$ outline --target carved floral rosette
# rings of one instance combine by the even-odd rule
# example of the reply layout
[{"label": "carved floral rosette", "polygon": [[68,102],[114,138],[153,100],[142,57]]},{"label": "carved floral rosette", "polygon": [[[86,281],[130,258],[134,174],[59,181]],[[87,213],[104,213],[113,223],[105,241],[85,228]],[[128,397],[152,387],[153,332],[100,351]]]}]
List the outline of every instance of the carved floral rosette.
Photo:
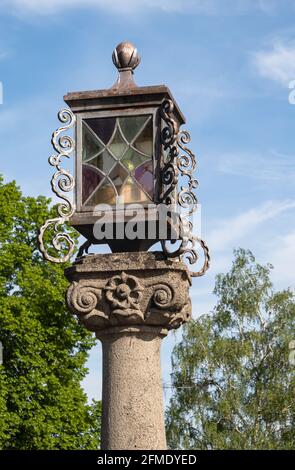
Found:
[{"label": "carved floral rosette", "polygon": [[[67,305],[71,312],[78,316],[79,320],[90,330],[95,332],[116,326],[144,325],[155,326],[160,326],[167,329],[176,329],[191,318],[191,304],[189,296],[190,276],[186,266],[182,263],[168,263],[165,267],[165,260],[161,261],[159,268],[147,269],[139,266],[117,271],[108,272],[99,269],[100,260],[108,258],[110,266],[113,257],[121,256],[124,260],[127,254],[113,255],[91,255],[66,270],[66,276],[72,282],[67,292]],[[147,258],[153,257],[153,253],[146,253],[139,256]],[[89,269],[93,264],[93,260],[97,262],[95,269]]]}]

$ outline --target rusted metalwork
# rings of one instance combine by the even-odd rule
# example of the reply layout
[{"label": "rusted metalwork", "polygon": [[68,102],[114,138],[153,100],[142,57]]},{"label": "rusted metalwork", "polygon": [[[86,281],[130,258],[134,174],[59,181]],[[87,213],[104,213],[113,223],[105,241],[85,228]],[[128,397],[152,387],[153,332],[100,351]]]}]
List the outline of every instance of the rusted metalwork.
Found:
[{"label": "rusted metalwork", "polygon": [[[165,123],[161,133],[161,141],[163,152],[163,166],[161,172],[161,180],[164,187],[164,193],[162,197],[161,202],[176,208],[177,204],[180,209],[178,213],[180,244],[176,250],[170,251],[168,247],[168,240],[161,240],[162,249],[168,257],[176,257],[187,258],[190,264],[195,264],[199,258],[196,248],[196,242],[200,245],[203,251],[204,257],[203,267],[197,272],[192,273],[193,277],[202,276],[209,269],[210,261],[209,249],[203,240],[194,235],[192,223],[189,218],[197,209],[198,201],[194,192],[198,185],[198,180],[193,176],[196,169],[196,158],[193,152],[186,146],[190,141],[190,135],[188,131],[184,130],[180,130],[173,116],[174,105],[172,100],[164,100],[161,107],[161,117]],[[187,178],[187,185],[178,187],[180,178]]]},{"label": "rusted metalwork", "polygon": [[164,151],[163,160],[164,165],[161,171],[161,181],[165,189],[160,201],[170,206],[173,201],[173,192],[177,185],[178,181],[178,175],[179,171],[177,163],[177,159],[179,151],[177,145],[177,138],[179,130],[178,124],[172,116],[174,105],[172,100],[164,100],[160,109],[160,114],[165,124],[161,132],[161,143]]}]

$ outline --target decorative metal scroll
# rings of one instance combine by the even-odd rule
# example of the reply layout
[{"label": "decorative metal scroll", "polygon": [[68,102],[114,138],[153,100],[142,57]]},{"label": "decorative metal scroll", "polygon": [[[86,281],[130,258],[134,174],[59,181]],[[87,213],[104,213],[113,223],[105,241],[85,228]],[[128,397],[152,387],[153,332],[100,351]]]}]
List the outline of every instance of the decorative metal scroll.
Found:
[{"label": "decorative metal scroll", "polygon": [[179,128],[176,122],[172,117],[174,105],[171,100],[166,100],[162,102],[161,111],[161,116],[166,125],[161,132],[161,142],[165,154],[164,161],[164,165],[161,171],[161,181],[165,189],[160,201],[168,205],[172,204],[174,200],[173,196],[173,192],[178,183],[178,177],[179,171],[176,163],[179,152],[177,144],[177,137],[179,132]]},{"label": "decorative metal scroll", "polygon": [[[75,150],[75,143],[73,139],[66,135],[60,135],[74,127],[76,119],[73,113],[68,109],[62,109],[58,114],[58,118],[64,125],[56,130],[53,134],[51,140],[53,147],[57,154],[51,156],[48,161],[50,165],[57,169],[51,180],[52,191],[63,201],[57,205],[57,210],[59,217],[47,220],[40,230],[38,239],[43,257],[48,260],[55,263],[62,263],[69,260],[75,248],[75,244],[69,234],[65,232],[65,224],[74,213],[75,207],[71,200],[66,194],[74,189],[75,184],[74,177],[66,170],[61,168],[63,158],[70,158],[70,154]],[[58,256],[54,256],[49,253],[49,249],[45,234],[48,229],[54,229],[54,234],[51,241],[53,249],[58,252]]]},{"label": "decorative metal scroll", "polygon": [[[194,173],[196,169],[196,157],[187,146],[190,141],[190,135],[188,131],[179,129],[177,122],[173,118],[174,103],[170,100],[166,100],[162,102],[161,111],[161,118],[166,123],[161,133],[161,142],[164,153],[163,158],[164,160],[161,172],[161,180],[163,187],[163,193],[160,201],[171,206],[180,207],[181,211],[178,215],[179,219],[179,230],[180,246],[174,251],[170,251],[165,240],[161,242],[164,253],[169,257],[186,257],[191,265],[196,263],[199,257],[196,248],[196,242],[200,245],[204,254],[204,262],[202,268],[197,272],[191,274],[194,276],[203,276],[208,269],[210,264],[210,259],[209,250],[204,241],[193,234],[193,227],[189,218],[197,209],[198,201],[194,192],[198,185],[198,181],[194,178]],[[187,177],[187,185],[178,187],[180,177]]]}]

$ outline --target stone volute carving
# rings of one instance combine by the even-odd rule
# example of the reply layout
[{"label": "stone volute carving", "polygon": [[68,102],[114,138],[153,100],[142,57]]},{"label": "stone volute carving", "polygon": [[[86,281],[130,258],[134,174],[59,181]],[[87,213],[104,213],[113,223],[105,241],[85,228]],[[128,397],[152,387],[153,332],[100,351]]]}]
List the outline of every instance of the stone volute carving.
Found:
[{"label": "stone volute carving", "polygon": [[103,330],[119,326],[123,327],[138,326],[142,325],[160,327],[167,330],[177,328],[191,318],[191,305],[189,295],[190,275],[185,264],[175,260],[167,260],[162,253],[139,252],[141,253],[119,253],[99,255],[91,255],[78,259],[65,273],[71,284],[67,292],[67,304],[69,308],[89,330],[94,331],[98,334]]}]

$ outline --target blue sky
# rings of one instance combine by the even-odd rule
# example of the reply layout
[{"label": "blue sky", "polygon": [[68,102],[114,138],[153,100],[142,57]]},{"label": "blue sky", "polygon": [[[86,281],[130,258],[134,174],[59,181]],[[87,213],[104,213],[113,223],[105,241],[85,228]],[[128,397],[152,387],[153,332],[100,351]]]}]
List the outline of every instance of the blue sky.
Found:
[{"label": "blue sky", "polygon": [[[51,133],[58,125],[56,113],[63,105],[62,97],[66,92],[110,87],[116,79],[116,72],[111,61],[111,53],[116,44],[124,40],[132,41],[138,49],[143,61],[136,71],[136,82],[140,85],[168,84],[187,118],[186,128],[191,131],[193,150],[198,154],[198,197],[202,205],[202,235],[211,247],[212,269],[204,278],[194,280],[192,290],[194,317],[211,310],[215,300],[211,293],[216,273],[229,270],[233,249],[240,246],[252,249],[259,262],[272,262],[274,266],[273,280],[277,289],[294,285],[295,241],[295,199],[294,195],[295,173],[295,106],[289,103],[289,82],[295,78],[295,0],[89,0],[0,0],[0,78],[3,88],[3,103],[0,107],[1,170],[7,181],[15,179],[27,195],[50,194],[50,179],[52,172],[46,160],[52,152],[50,144]],[[91,354],[89,361],[89,374],[84,384],[89,397],[99,397],[101,384],[100,349],[98,345]],[[179,331],[164,341],[162,359],[165,383],[169,383],[171,349],[180,335]]]}]

